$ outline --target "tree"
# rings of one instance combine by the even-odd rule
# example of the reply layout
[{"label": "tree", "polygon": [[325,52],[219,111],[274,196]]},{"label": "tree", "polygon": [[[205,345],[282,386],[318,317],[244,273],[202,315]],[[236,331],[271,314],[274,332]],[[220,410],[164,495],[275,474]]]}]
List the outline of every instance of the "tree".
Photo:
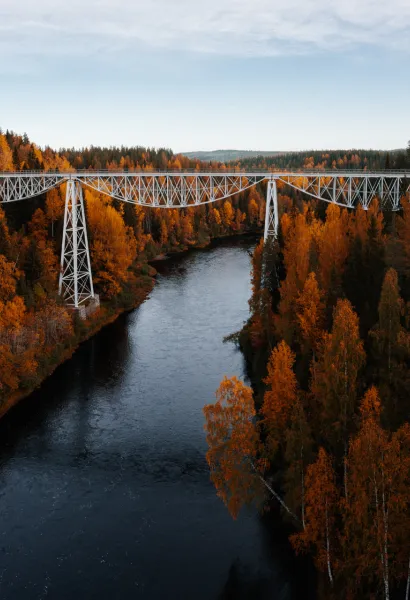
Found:
[{"label": "tree", "polygon": [[9,254],[11,249],[11,238],[4,210],[0,206],[0,253],[10,258]]},{"label": "tree", "polygon": [[267,391],[265,392],[261,412],[264,418],[263,422],[267,432],[267,438],[268,452],[272,455],[284,440],[285,431],[289,421],[293,406],[297,401],[298,386],[296,377],[293,371],[293,367],[295,360],[295,355],[283,339],[274,349],[271,354],[267,366],[267,377],[263,380],[267,386]]},{"label": "tree", "polygon": [[349,253],[345,265],[343,279],[343,288],[346,295],[353,305],[360,316],[361,335],[365,336],[371,327],[373,327],[377,319],[377,305],[379,293],[385,269],[386,237],[383,233],[383,213],[380,209],[377,200],[373,199],[367,211],[360,207],[350,213],[348,232],[350,240]]},{"label": "tree", "polygon": [[[252,187],[249,191],[248,204],[248,213],[249,223],[252,225],[259,225],[263,222],[264,214],[261,210],[264,206],[265,201],[264,200],[259,192],[256,187]],[[262,215],[262,220],[260,219]]]},{"label": "tree", "polygon": [[251,278],[252,292],[249,304],[251,315],[249,326],[251,342],[254,347],[266,347],[271,348],[274,324],[274,318],[272,308],[272,301],[269,291],[266,287],[268,277],[266,276],[268,257],[267,247],[262,238],[257,246],[256,246],[252,256],[252,261]]},{"label": "tree", "polygon": [[236,519],[242,506],[254,500],[261,499],[263,488],[280,504],[282,508],[298,522],[297,517],[262,475],[267,466],[266,460],[258,460],[260,445],[259,431],[255,422],[255,408],[251,389],[245,385],[235,377],[229,379],[225,377],[221,383],[216,393],[216,403],[205,406],[204,411],[206,422],[204,427],[207,434],[207,442],[209,447],[206,456],[211,472],[211,479],[217,490],[217,494],[224,502],[233,518]]},{"label": "tree", "polygon": [[290,537],[291,542],[297,553],[313,549],[315,564],[320,571],[327,571],[329,582],[333,585],[335,568],[337,567],[336,546],[337,541],[336,522],[336,517],[338,510],[339,495],[336,485],[336,479],[331,460],[324,449],[320,448],[316,462],[308,466],[305,480],[306,488],[306,509],[305,528],[299,533],[295,534]]},{"label": "tree", "polygon": [[226,228],[226,229],[230,229],[234,218],[234,211],[232,207],[231,203],[229,200],[225,200],[225,201],[222,208],[222,219],[223,223]]},{"label": "tree", "polygon": [[[319,411],[322,434],[338,457],[346,456],[348,444],[348,437],[352,427],[352,420],[356,409],[357,381],[358,374],[365,361],[365,354],[359,334],[359,320],[349,301],[339,299],[335,309],[332,330],[330,334],[325,334],[320,349],[318,359],[314,365],[315,376],[312,380],[311,387]],[[347,480],[345,471],[345,492],[347,495]]]},{"label": "tree", "polygon": [[65,203],[59,189],[54,188],[47,192],[46,201],[46,213],[47,219],[51,222],[52,230],[52,236],[54,239],[54,223],[58,220],[62,219],[64,214],[64,209]]},{"label": "tree", "polygon": [[216,404],[204,406],[206,422],[205,428],[209,447],[206,457],[211,470],[211,478],[217,490],[218,495],[223,500],[232,516],[236,518],[242,505],[254,499],[258,485],[258,481],[252,468],[251,463],[255,461],[258,453],[259,437],[254,421],[255,413],[252,391],[235,377],[229,379],[225,377],[216,393]]},{"label": "tree", "polygon": [[248,211],[249,221],[251,225],[255,225],[257,223],[259,212],[259,208],[257,203],[255,199],[251,197],[248,204]]},{"label": "tree", "polygon": [[136,256],[136,241],[131,227],[126,226],[120,213],[112,206],[103,202],[96,194],[86,191],[87,213],[91,243],[91,253],[95,284],[98,285],[107,298],[111,298],[120,291],[121,285],[127,278],[127,271]]},{"label": "tree", "polygon": [[326,295],[331,301],[330,305],[334,306],[334,300],[340,295],[342,283],[342,278],[345,262],[347,258],[349,250],[349,239],[347,235],[348,225],[348,212],[333,204],[329,204],[326,213],[326,218],[319,244],[319,280],[321,287]]},{"label": "tree", "polygon": [[7,141],[6,136],[0,134],[0,171],[13,171],[14,167],[13,162],[13,154]]},{"label": "tree", "polygon": [[408,422],[396,432],[390,435],[380,425],[381,404],[376,387],[372,387],[366,393],[360,406],[361,420],[359,431],[350,444],[347,462],[350,482],[350,492],[344,503],[345,509],[345,551],[358,579],[365,577],[371,581],[377,578],[383,585],[385,600],[390,599],[392,577],[399,579],[407,577],[409,582],[408,568],[410,555],[408,504],[408,493],[410,482],[410,427]]},{"label": "tree", "polygon": [[311,272],[306,280],[302,291],[299,295],[297,301],[297,311],[296,315],[300,330],[301,346],[305,353],[312,352],[315,360],[315,351],[322,337],[324,325],[324,310],[323,295],[319,288],[315,273]]},{"label": "tree", "polygon": [[42,209],[37,209],[34,213],[29,225],[29,243],[25,257],[25,264],[26,276],[34,285],[38,284],[50,294],[55,292],[57,279],[59,272],[58,258],[55,252],[54,243],[48,239],[48,226],[46,216]]},{"label": "tree", "polygon": [[18,272],[16,272],[15,266],[12,262],[8,261],[4,255],[0,254],[0,301],[4,301],[11,300],[15,294],[16,290],[16,277],[18,276]]},{"label": "tree", "polygon": [[308,424],[302,403],[298,397],[291,408],[288,426],[285,431],[285,459],[287,465],[285,475],[285,485],[286,493],[285,500],[294,512],[300,514],[303,528],[305,528],[305,484],[304,477],[306,468],[310,461],[312,441],[310,428]]},{"label": "tree", "polygon": [[312,218],[306,206],[303,213],[297,214],[291,218],[285,213],[282,218],[281,224],[284,240],[284,248],[283,252],[286,275],[280,286],[280,300],[278,308],[279,314],[277,321],[277,334],[291,344],[297,327],[297,299],[302,291],[310,270],[310,254],[313,232],[310,222]]},{"label": "tree", "polygon": [[398,341],[398,337],[401,330],[401,324],[400,320],[403,312],[403,301],[400,296],[397,272],[391,267],[386,273],[383,283],[381,293],[378,312],[379,312],[379,322],[376,331],[376,335],[381,345],[382,351],[387,358],[387,364],[389,377],[392,369],[392,357],[394,349]]}]

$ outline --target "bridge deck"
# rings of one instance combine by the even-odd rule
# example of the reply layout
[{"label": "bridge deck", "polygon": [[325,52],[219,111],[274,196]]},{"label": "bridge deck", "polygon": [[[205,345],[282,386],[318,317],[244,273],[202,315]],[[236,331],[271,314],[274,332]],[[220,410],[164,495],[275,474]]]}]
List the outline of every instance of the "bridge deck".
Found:
[{"label": "bridge deck", "polygon": [[109,176],[114,177],[134,176],[143,177],[153,177],[170,176],[174,177],[183,176],[222,176],[235,177],[248,175],[268,178],[273,176],[277,177],[301,175],[307,177],[367,177],[410,177],[410,169],[396,170],[369,170],[347,169],[339,170],[335,169],[331,170],[300,169],[270,170],[263,171],[259,170],[240,170],[234,171],[212,170],[169,170],[165,171],[159,170],[143,171],[139,170],[120,171],[84,169],[85,170],[53,171],[30,170],[22,171],[0,171],[0,177],[4,178],[19,177],[57,176],[63,178],[75,177],[80,178],[92,176],[99,177]]}]

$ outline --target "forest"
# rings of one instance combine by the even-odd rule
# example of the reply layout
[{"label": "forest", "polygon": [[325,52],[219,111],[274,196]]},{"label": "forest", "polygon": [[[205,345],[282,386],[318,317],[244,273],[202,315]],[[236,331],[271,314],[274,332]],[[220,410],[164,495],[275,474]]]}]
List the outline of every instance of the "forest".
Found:
[{"label": "forest", "polygon": [[[258,243],[252,256],[252,296],[249,302],[251,317],[237,337],[250,366],[252,389],[236,378],[224,378],[216,394],[216,402],[204,408],[208,446],[207,458],[216,490],[235,519],[244,505],[253,502],[262,509],[280,510],[292,530],[289,539],[295,553],[310,556],[319,572],[319,598],[409,599],[410,595],[410,267],[410,196],[403,196],[398,213],[382,212],[377,197],[368,209],[347,210],[336,205],[304,200],[297,192],[291,193],[283,187],[279,187],[280,233],[275,243]],[[410,142],[407,150],[389,158],[392,163],[410,169]],[[322,155],[310,160],[322,161]]]},{"label": "forest", "polygon": [[332,169],[346,170],[353,169],[362,170],[405,169],[408,165],[408,157],[405,150],[387,151],[365,150],[340,150],[318,151],[313,150],[308,152],[294,152],[278,153],[273,156],[262,156],[246,158],[242,158],[238,161],[233,161],[228,164],[233,168],[245,168],[251,170],[294,169],[317,169],[321,170]]},{"label": "forest", "polygon": [[[122,311],[137,306],[152,288],[155,270],[148,264],[151,259],[170,252],[178,252],[194,246],[204,247],[214,238],[262,230],[265,202],[262,190],[255,189],[220,203],[184,209],[159,210],[121,203],[90,190],[84,190],[88,231],[94,284],[102,302],[100,310],[85,322],[65,307],[57,293],[63,224],[65,189],[63,185],[37,198],[16,202],[0,204],[0,413],[4,412],[16,399],[30,392],[58,364],[70,355],[77,344]],[[29,170],[55,170],[64,171],[86,168],[117,170],[124,169],[137,170],[199,168],[199,163],[165,149],[131,148],[91,148],[78,151],[41,149],[26,136],[7,131],[0,134],[0,171]]]},{"label": "forest", "polygon": [[[323,598],[410,598],[410,426],[408,422],[410,383],[410,198],[403,197],[399,213],[383,213],[376,197],[368,210],[350,210],[305,199],[279,183],[280,233],[274,244],[258,243],[252,256],[252,296],[249,302],[251,317],[238,337],[251,369],[253,389],[235,378],[222,381],[215,404],[206,405],[207,458],[216,490],[235,519],[244,503],[254,502],[261,507],[279,507],[292,528],[290,542],[297,553],[308,553],[323,576]],[[155,271],[148,262],[160,255],[208,245],[213,238],[262,231],[265,209],[265,190],[262,184],[228,200],[193,208],[162,210],[124,204],[93,191],[84,189],[93,276],[102,307],[85,322],[65,306],[57,294],[65,195],[64,185],[28,201],[0,205],[0,413],[33,389],[88,336],[122,312],[140,304],[152,288]],[[288,168],[345,169],[410,168],[410,152],[342,151],[295,153],[247,158],[228,164],[202,162],[172,153],[171,149],[127,148],[42,149],[25,135],[0,131],[0,171],[96,169],[118,170]]]}]

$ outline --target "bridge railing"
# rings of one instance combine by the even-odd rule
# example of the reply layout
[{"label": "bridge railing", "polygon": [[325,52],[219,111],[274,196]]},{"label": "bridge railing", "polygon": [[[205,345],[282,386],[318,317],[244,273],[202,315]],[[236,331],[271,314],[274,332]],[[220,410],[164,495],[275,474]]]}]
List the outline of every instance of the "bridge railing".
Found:
[{"label": "bridge railing", "polygon": [[380,169],[375,170],[371,169],[355,169],[351,168],[337,169],[310,169],[306,168],[292,169],[275,168],[265,169],[245,169],[232,167],[232,169],[219,169],[205,168],[205,165],[201,170],[193,169],[151,169],[148,171],[141,169],[118,170],[114,169],[95,169],[91,168],[83,169],[57,170],[59,169],[41,170],[0,171],[0,176],[8,177],[13,176],[59,175],[62,177],[67,177],[71,175],[76,175],[97,174],[114,176],[115,175],[136,175],[149,176],[153,174],[183,174],[201,175],[210,174],[220,175],[231,174],[264,174],[268,177],[271,173],[276,174],[308,174],[325,176],[327,175],[331,176],[347,174],[352,175],[356,174],[361,175],[408,176],[410,179],[410,169],[396,169],[392,170]]}]

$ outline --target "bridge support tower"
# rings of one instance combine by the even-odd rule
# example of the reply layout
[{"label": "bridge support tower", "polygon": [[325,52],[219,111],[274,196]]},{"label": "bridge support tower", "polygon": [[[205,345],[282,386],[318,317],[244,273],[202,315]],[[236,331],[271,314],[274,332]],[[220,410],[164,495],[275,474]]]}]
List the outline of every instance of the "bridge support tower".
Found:
[{"label": "bridge support tower", "polygon": [[94,294],[85,215],[83,195],[80,183],[76,179],[68,178],[66,190],[63,237],[61,255],[61,267],[59,281],[59,293],[64,299],[68,306],[78,310],[81,317],[86,318],[86,304],[92,306],[99,305],[98,297]]},{"label": "bridge support tower", "polygon": [[267,187],[265,220],[264,237],[265,242],[269,239],[276,239],[278,234],[279,220],[278,209],[277,190],[276,179],[272,177],[268,179]]}]

